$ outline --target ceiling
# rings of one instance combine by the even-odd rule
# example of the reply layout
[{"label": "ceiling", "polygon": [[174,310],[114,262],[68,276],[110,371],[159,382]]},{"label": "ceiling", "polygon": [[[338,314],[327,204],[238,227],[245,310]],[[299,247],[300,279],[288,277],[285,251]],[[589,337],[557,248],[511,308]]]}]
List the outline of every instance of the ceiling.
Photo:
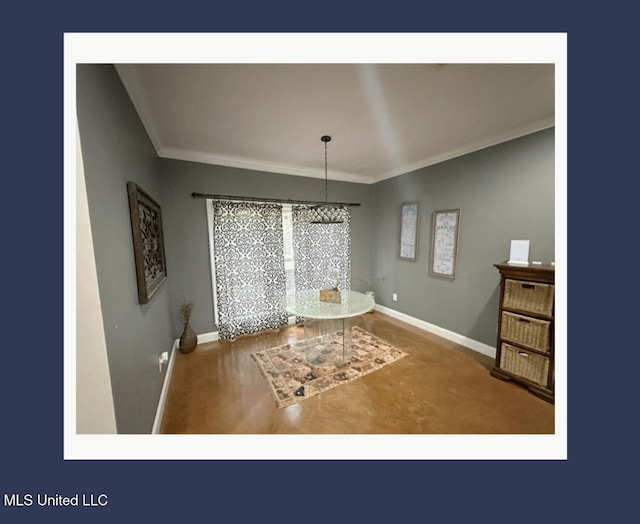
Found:
[{"label": "ceiling", "polygon": [[346,63],[168,64],[116,64],[120,76],[160,157],[171,158],[303,176],[325,178],[325,153],[321,135],[330,135],[332,139],[327,145],[328,179],[365,183],[373,183],[553,126],[555,122],[555,89],[554,64],[460,64],[354,64]]}]

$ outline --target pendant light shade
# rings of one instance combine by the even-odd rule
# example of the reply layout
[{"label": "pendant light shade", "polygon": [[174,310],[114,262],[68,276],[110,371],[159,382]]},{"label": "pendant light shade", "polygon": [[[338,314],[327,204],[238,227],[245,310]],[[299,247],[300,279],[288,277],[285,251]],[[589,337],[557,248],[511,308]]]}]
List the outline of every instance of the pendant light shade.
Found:
[{"label": "pendant light shade", "polygon": [[340,218],[340,209],[342,206],[334,204],[330,204],[328,201],[328,181],[327,158],[327,143],[331,141],[331,136],[325,135],[321,137],[321,141],[324,142],[325,156],[325,203],[321,205],[315,206],[312,208],[314,211],[317,218],[311,221],[311,223],[320,224],[339,224],[343,222]]}]

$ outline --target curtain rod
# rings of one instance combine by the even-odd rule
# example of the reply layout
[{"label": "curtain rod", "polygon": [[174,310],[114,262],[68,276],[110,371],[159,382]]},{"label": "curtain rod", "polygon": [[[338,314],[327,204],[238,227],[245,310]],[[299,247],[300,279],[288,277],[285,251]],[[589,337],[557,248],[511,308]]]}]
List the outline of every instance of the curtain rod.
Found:
[{"label": "curtain rod", "polygon": [[350,203],[328,202],[309,201],[285,199],[258,198],[223,195],[205,194],[194,192],[190,194],[194,198],[206,198],[216,200],[243,201],[262,202],[285,203],[307,205],[320,205],[354,207],[360,206],[360,203]]}]

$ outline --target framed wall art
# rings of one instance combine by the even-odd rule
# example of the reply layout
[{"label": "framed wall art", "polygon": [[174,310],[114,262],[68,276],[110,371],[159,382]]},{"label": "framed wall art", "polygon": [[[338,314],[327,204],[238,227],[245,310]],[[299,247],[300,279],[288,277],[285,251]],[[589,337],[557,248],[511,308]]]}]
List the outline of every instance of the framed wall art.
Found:
[{"label": "framed wall art", "polygon": [[431,275],[451,278],[455,278],[455,274],[458,243],[458,237],[460,218],[460,209],[451,209],[434,211],[432,221],[432,239],[430,269]]},{"label": "framed wall art", "polygon": [[400,247],[399,255],[400,259],[415,261],[417,257],[418,226],[419,222],[419,202],[406,202],[401,205]]},{"label": "framed wall art", "polygon": [[167,279],[167,272],[163,236],[162,220],[160,207],[143,189],[133,182],[128,182],[127,186],[134,252],[139,303],[147,304],[153,295]]}]

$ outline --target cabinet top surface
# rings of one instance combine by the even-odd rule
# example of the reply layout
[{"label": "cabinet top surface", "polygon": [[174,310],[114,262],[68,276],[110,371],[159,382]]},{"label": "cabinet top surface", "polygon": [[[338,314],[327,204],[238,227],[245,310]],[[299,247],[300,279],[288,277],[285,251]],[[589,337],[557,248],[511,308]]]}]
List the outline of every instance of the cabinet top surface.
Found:
[{"label": "cabinet top surface", "polygon": [[555,266],[547,265],[532,265],[534,264],[522,265],[510,264],[505,262],[494,264],[494,266],[499,270],[502,275],[517,278],[534,278],[552,281],[554,280],[555,272]]}]

